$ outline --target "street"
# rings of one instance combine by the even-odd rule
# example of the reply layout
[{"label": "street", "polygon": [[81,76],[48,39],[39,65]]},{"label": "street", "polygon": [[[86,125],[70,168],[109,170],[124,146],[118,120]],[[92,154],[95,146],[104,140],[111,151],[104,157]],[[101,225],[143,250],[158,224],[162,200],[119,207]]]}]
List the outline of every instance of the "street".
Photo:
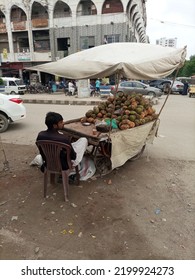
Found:
[{"label": "street", "polygon": [[[195,99],[184,96],[175,95],[169,97],[160,117],[160,124],[158,135],[153,144],[147,146],[141,158],[135,161],[129,161],[109,174],[102,177],[97,176],[87,181],[82,181],[79,186],[70,185],[70,198],[69,202],[64,202],[62,184],[49,185],[46,199],[43,198],[43,175],[37,167],[28,166],[37,153],[37,149],[34,143],[38,132],[45,128],[44,119],[47,111],[56,111],[62,114],[65,120],[82,116],[90,106],[34,105],[26,104],[27,112],[26,120],[13,124],[8,131],[2,134],[3,148],[10,167],[9,171],[1,171],[0,198],[1,217],[0,222],[0,259],[37,260],[35,259],[78,260],[120,259],[125,260],[141,259],[152,260],[179,259],[184,260],[195,259],[195,230],[194,226],[195,214],[195,186],[194,181],[195,159],[195,131],[194,127],[195,117]],[[154,105],[158,113],[166,96],[163,96],[158,105]],[[3,170],[4,154],[0,153],[1,170]]]},{"label": "street", "polygon": [[26,119],[19,122],[15,122],[2,136],[3,141],[7,142],[7,143],[11,142],[18,143],[26,145],[34,145],[37,135],[40,130],[46,130],[45,121],[45,117],[47,112],[52,111],[60,113],[64,118],[64,120],[68,120],[78,118],[84,115],[87,110],[90,109],[90,106],[79,106],[75,105],[73,106],[69,105],[37,104],[25,104],[27,111],[27,115]]},{"label": "street", "polygon": [[[155,139],[154,144],[150,147],[148,147],[150,156],[155,157],[185,160],[195,160],[195,135],[194,125],[195,119],[195,112],[194,108],[195,104],[195,99],[187,96],[175,95],[170,95],[166,104],[161,114],[160,119],[161,120],[159,129],[158,138]],[[10,126],[9,130],[1,135],[3,142],[30,145],[34,145],[36,137],[39,131],[46,129],[44,122],[45,116],[48,111],[54,111],[60,113],[64,118],[64,120],[68,120],[82,117],[91,106],[64,105],[42,104],[25,104],[27,111],[27,119],[15,123]],[[158,113],[165,99],[164,95],[159,101],[158,105],[154,106]]]}]

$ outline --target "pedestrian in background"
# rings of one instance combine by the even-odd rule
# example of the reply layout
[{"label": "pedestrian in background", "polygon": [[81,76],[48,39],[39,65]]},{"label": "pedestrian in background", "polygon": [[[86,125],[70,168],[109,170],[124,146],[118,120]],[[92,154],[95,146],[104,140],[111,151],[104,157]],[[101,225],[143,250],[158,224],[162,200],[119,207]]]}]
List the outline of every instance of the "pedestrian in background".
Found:
[{"label": "pedestrian in background", "polygon": [[184,81],[184,85],[182,95],[187,95],[188,93],[189,85],[187,81]]},{"label": "pedestrian in background", "polygon": [[75,86],[73,82],[73,81],[70,80],[68,84],[68,90],[71,95],[74,95],[75,91]]},{"label": "pedestrian in background", "polygon": [[101,84],[99,79],[97,79],[95,83],[96,90],[99,94],[100,90],[100,84]]}]

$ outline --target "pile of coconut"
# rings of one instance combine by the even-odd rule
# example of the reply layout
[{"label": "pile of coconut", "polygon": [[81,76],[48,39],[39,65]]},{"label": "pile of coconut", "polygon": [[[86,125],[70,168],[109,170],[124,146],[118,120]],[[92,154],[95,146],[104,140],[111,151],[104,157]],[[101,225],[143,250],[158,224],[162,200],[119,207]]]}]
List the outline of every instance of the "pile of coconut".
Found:
[{"label": "pile of coconut", "polygon": [[132,128],[136,126],[142,125],[148,122],[152,121],[159,116],[155,113],[155,109],[152,106],[151,102],[141,94],[134,94],[130,95],[120,92],[116,97],[112,96],[108,97],[106,101],[101,103],[93,108],[93,110],[86,111],[85,117],[81,118],[81,123],[95,123],[104,121],[108,123],[109,121],[114,120],[118,127],[118,128],[122,130]]}]

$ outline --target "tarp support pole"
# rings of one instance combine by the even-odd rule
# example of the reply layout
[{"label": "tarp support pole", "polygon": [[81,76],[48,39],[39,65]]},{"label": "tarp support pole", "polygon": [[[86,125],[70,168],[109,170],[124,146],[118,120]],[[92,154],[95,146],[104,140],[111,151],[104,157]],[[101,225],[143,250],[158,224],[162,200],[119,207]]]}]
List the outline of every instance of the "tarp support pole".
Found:
[{"label": "tarp support pole", "polygon": [[[116,101],[116,94],[117,94],[120,81],[121,76],[121,72],[120,71],[116,71],[118,72],[115,72],[114,77],[115,75],[115,85],[114,98],[114,102],[113,103],[115,107]],[[109,138],[110,140],[111,129],[112,131],[111,127],[112,129],[112,122],[114,111],[114,109],[113,109],[110,122]]]},{"label": "tarp support pole", "polygon": [[172,90],[173,84],[175,82],[177,75],[179,71],[179,68],[178,68],[172,81],[172,86],[170,87],[165,100],[159,112],[158,117],[159,117],[165,105]]},{"label": "tarp support pole", "polygon": [[[158,117],[155,121],[151,130],[155,127],[156,123],[159,119],[159,117],[167,101],[172,89],[173,84],[176,78],[179,71],[179,68],[178,68],[172,81],[172,86],[170,87],[164,102],[158,114]],[[156,138],[157,136],[158,129],[156,132]]]}]

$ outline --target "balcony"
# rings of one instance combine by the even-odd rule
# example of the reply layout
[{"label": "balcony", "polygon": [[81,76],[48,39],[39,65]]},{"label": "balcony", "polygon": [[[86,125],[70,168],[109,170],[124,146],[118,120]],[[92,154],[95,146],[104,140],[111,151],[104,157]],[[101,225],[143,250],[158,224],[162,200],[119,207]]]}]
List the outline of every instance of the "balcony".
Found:
[{"label": "balcony", "polygon": [[0,55],[2,59],[1,63],[9,63],[26,62],[33,62],[31,61],[38,62],[50,62],[52,61],[51,56],[51,51],[48,51],[44,53],[35,52],[31,53],[32,52],[23,52],[7,53],[6,57],[2,55],[4,54],[2,53],[0,53]]},{"label": "balcony", "polygon": [[37,19],[32,19],[32,26],[35,28],[43,28],[48,27],[48,19],[44,18],[35,18]]},{"label": "balcony", "polygon": [[33,59],[34,62],[41,62],[39,61],[44,62],[50,62],[52,61],[51,56],[51,51],[48,51],[44,53],[36,52],[34,52],[33,55],[34,58]]},{"label": "balcony", "polygon": [[20,21],[16,22],[12,22],[11,25],[12,31],[26,30],[26,21]]},{"label": "balcony", "polygon": [[6,24],[4,23],[0,23],[0,34],[5,33],[7,33]]},{"label": "balcony", "polygon": [[15,54],[17,56],[17,60],[20,61],[31,61],[31,56],[30,52],[22,52]]}]

